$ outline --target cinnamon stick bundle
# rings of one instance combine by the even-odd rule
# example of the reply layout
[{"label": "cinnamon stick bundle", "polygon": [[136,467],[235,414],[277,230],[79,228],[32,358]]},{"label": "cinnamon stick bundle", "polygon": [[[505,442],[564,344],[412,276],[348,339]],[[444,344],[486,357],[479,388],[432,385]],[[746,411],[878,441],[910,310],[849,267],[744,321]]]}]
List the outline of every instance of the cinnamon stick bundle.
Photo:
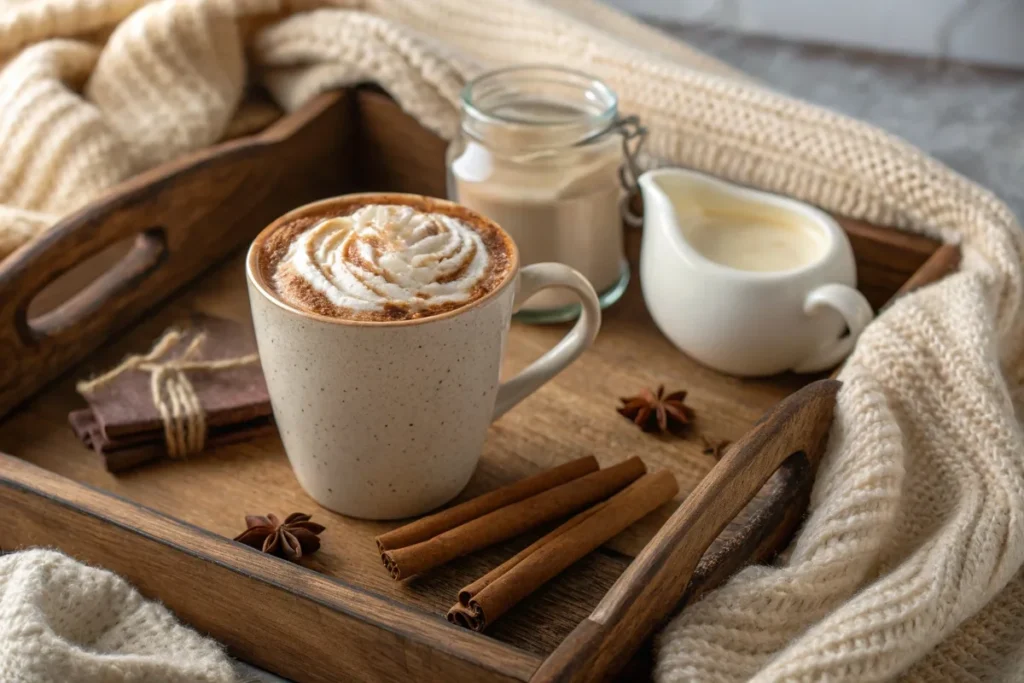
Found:
[{"label": "cinnamon stick bundle", "polygon": [[577,515],[484,576],[462,589],[457,602],[449,611],[446,618],[451,622],[480,632],[512,607],[545,583],[631,525],[674,497],[679,489],[671,472],[664,470],[642,477],[608,500]]},{"label": "cinnamon stick bundle", "polygon": [[639,458],[634,457],[614,466],[596,471],[506,506],[499,508],[428,539],[403,547],[384,549],[381,553],[382,560],[393,579],[398,580],[412,576],[483,548],[519,535],[539,525],[576,512],[617,492],[645,474],[645,466]]},{"label": "cinnamon stick bundle", "polygon": [[379,550],[383,554],[386,550],[401,548],[424,541],[502,507],[515,503],[562,484],[598,470],[599,466],[594,456],[586,456],[545,471],[482,495],[379,536],[375,539]]}]

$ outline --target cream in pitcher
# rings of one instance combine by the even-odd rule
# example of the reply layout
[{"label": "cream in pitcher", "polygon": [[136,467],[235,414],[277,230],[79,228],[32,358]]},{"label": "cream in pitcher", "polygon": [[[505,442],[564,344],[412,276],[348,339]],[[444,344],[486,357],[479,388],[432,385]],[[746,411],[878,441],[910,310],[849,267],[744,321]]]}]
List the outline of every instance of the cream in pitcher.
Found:
[{"label": "cream in pitcher", "polygon": [[641,282],[645,300],[656,324],[675,345],[700,362],[721,371],[742,376],[764,376],[786,371],[817,372],[834,366],[851,351],[857,337],[874,315],[869,304],[856,288],[856,273],[852,250],[844,232],[830,216],[813,207],[789,199],[736,186],[699,173],[678,169],[664,169],[645,173],[640,180],[645,206],[644,232],[641,256]]},{"label": "cream in pitcher", "polygon": [[747,271],[760,272],[784,271],[807,265],[821,256],[826,246],[821,232],[796,220],[741,212],[725,212],[703,211],[697,220],[689,221],[683,230],[691,246],[704,257],[718,264]]}]

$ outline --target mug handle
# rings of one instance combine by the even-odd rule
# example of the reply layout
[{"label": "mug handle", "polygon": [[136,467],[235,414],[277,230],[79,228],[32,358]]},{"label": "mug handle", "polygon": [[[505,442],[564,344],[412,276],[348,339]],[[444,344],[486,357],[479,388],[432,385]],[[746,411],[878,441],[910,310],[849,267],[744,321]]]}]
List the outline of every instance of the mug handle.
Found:
[{"label": "mug handle", "polygon": [[596,292],[587,279],[576,270],[566,265],[557,263],[539,263],[527,266],[519,272],[519,288],[513,301],[513,311],[517,309],[536,292],[549,287],[564,287],[573,291],[579,296],[582,307],[581,315],[571,330],[552,348],[513,378],[499,385],[493,419],[497,419],[569,365],[593,343],[601,324],[601,310]]},{"label": "mug handle", "polygon": [[823,345],[810,357],[794,367],[793,372],[806,373],[822,371],[835,366],[852,351],[858,337],[874,316],[873,310],[863,294],[853,287],[841,284],[827,284],[812,290],[804,301],[804,313],[812,316],[822,307],[829,307],[838,311],[845,321],[849,333]]}]

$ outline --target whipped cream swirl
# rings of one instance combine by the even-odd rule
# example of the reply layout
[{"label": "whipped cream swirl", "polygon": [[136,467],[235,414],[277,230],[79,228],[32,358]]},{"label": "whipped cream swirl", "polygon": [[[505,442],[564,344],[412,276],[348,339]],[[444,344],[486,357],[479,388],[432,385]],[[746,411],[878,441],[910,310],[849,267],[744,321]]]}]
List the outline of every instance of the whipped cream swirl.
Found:
[{"label": "whipped cream swirl", "polygon": [[295,238],[277,269],[277,277],[281,278],[286,269],[324,295],[337,307],[362,312],[378,312],[396,306],[415,312],[468,301],[477,293],[477,288],[488,276],[491,264],[488,250],[480,235],[467,223],[443,214],[422,212],[405,205],[368,205],[347,216],[325,219]]}]

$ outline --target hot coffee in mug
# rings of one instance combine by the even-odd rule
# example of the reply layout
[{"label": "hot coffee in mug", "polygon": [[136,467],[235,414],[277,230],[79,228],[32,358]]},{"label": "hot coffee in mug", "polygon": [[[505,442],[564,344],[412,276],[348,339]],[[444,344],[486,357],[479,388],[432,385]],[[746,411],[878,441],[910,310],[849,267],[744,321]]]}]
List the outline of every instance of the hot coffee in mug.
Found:
[{"label": "hot coffee in mug", "polygon": [[[357,194],[316,202],[290,212],[267,227],[252,244],[247,259],[247,279],[257,343],[275,417],[290,462],[302,487],[319,503],[341,513],[364,518],[393,519],[422,514],[449,501],[466,485],[479,460],[489,424],[572,362],[592,343],[600,324],[600,307],[588,280],[566,265],[546,263],[520,268],[515,244],[499,226],[477,213],[451,202],[413,195]],[[584,312],[563,341],[514,378],[499,385],[500,365],[513,311],[537,290],[561,286],[577,294]]]},{"label": "hot coffee in mug", "polygon": [[278,296],[306,312],[350,320],[385,322],[417,319],[452,311],[483,297],[502,284],[511,269],[514,247],[505,234],[490,223],[478,222],[474,225],[470,217],[425,211],[403,204],[366,204],[345,215],[303,216],[287,223],[263,240],[261,264],[266,278]]}]

